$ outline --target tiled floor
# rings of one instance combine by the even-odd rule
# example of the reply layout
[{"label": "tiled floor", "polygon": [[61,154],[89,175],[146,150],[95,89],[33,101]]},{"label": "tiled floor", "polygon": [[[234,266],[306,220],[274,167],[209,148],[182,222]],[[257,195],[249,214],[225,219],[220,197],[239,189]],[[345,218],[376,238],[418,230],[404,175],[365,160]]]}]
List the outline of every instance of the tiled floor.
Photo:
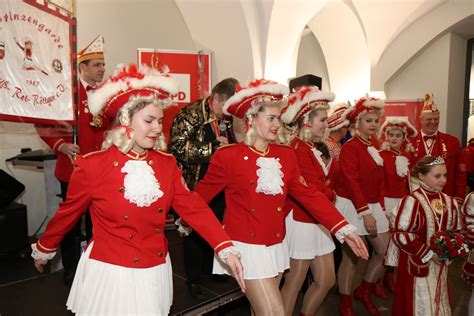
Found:
[{"label": "tiled floor", "polygon": [[[15,253],[14,255],[0,257],[0,316],[41,316],[45,315],[54,316],[73,315],[64,308],[68,293],[68,289],[62,282],[63,271],[51,273],[38,274],[34,269],[31,258]],[[175,296],[172,310],[173,314],[188,310],[193,306],[202,306],[216,299],[218,295],[235,292],[236,286],[234,282],[217,283],[210,280],[206,281],[205,300],[195,300],[187,292],[184,280],[184,269],[182,264],[181,245],[179,237],[172,233],[168,233],[170,245],[174,276],[174,290]],[[450,265],[450,275],[453,316],[467,316],[467,305],[470,295],[470,289],[460,277],[462,262],[458,261]],[[214,315],[250,315],[248,304],[245,297],[210,313]],[[336,291],[334,288],[329,294],[317,314],[318,316],[329,315],[333,316],[338,315],[337,307],[339,299]],[[383,316],[390,315],[390,308],[391,300],[386,301],[379,299],[374,299]],[[360,303],[354,303],[357,315],[367,315]],[[359,284],[364,268],[363,263],[359,267],[355,282]],[[296,309],[301,307],[301,296],[297,303]],[[299,315],[295,311],[294,315]]]}]

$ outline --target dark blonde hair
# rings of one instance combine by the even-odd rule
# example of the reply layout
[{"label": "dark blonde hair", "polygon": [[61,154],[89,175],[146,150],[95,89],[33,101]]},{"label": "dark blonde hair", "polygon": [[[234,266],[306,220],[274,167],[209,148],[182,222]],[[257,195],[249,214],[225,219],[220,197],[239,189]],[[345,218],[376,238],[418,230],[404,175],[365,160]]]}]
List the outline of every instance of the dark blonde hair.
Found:
[{"label": "dark blonde hair", "polygon": [[[244,144],[248,146],[254,146],[257,136],[253,124],[259,113],[264,112],[266,108],[276,107],[281,109],[285,102],[280,100],[278,101],[268,101],[252,107],[246,112],[244,120],[249,126],[249,127],[244,136]],[[285,140],[284,134],[279,131],[278,136],[278,143],[286,143],[286,138]]]},{"label": "dark blonde hair", "polygon": [[433,156],[425,156],[417,162],[417,163],[414,167],[411,172],[411,176],[417,178],[419,178],[419,174],[426,175],[437,165],[441,165],[439,164],[434,164],[435,160],[439,159],[438,158]]},{"label": "dark blonde hair", "polygon": [[316,108],[314,109],[313,109],[308,113],[299,118],[297,122],[298,134],[299,138],[303,140],[304,141],[312,141],[314,137],[313,136],[311,129],[312,128],[306,125],[313,120],[320,112],[318,111],[327,111],[327,108]]},{"label": "dark blonde hair", "polygon": [[[102,147],[103,150],[107,149],[113,145],[117,147],[121,152],[126,153],[132,149],[135,142],[134,139],[134,134],[133,130],[127,130],[130,126],[134,114],[147,106],[147,105],[152,104],[163,109],[163,104],[153,96],[143,96],[137,95],[131,97],[129,100],[118,112],[112,127],[106,134]],[[157,151],[166,151],[166,141],[162,132],[156,139],[153,149]]]}]

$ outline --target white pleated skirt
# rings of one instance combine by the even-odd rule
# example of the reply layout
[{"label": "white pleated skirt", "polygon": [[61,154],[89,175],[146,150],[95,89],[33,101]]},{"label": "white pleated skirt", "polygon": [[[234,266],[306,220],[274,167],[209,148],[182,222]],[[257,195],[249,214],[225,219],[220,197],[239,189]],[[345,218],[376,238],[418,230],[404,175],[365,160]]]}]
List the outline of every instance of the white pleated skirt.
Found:
[{"label": "white pleated skirt", "polygon": [[[338,196],[337,197],[335,206],[348,222],[356,227],[358,235],[369,235],[366,229],[362,218],[359,217],[355,208],[352,202],[348,199]],[[387,218],[379,202],[373,204],[368,204],[369,209],[371,210],[374,217],[376,221],[377,228],[377,232],[380,233],[389,232],[389,223]]]},{"label": "white pleated skirt", "polygon": [[[241,260],[244,270],[244,279],[261,279],[274,277],[288,269],[289,269],[289,259],[287,246],[284,242],[269,246],[256,244],[252,244],[236,241],[232,241],[236,247],[241,251]],[[213,270],[213,274],[226,274],[231,275],[231,271],[228,267],[218,256],[214,256]]]},{"label": "white pleated skirt", "polygon": [[329,231],[323,226],[319,224],[300,222],[293,219],[293,210],[286,216],[286,233],[285,242],[288,248],[289,257],[293,259],[306,260],[311,260],[318,256],[326,255],[334,251],[335,245]]},{"label": "white pleated skirt", "polygon": [[93,245],[93,241],[80,259],[72,287],[67,302],[67,308],[78,315],[161,315],[168,315],[172,304],[173,294],[172,269],[169,254],[166,258],[166,263],[150,268],[128,268],[103,262],[89,258]]},{"label": "white pleated skirt", "polygon": [[395,198],[385,197],[384,200],[386,212],[387,217],[390,218],[390,216],[395,207],[397,207],[400,202],[403,199],[401,198]]}]

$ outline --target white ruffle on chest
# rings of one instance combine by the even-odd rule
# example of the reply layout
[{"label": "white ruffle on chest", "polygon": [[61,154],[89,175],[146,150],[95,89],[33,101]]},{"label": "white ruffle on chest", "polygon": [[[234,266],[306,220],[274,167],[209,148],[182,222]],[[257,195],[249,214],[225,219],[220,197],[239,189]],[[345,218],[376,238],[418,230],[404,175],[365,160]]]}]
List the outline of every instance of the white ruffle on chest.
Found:
[{"label": "white ruffle on chest", "polygon": [[262,193],[268,195],[272,195],[283,194],[283,190],[282,188],[284,184],[282,179],[284,175],[281,169],[282,167],[280,163],[278,158],[259,157],[256,162],[257,167],[259,167],[256,172],[258,177],[256,191],[258,193]]},{"label": "white ruffle on chest", "polygon": [[132,160],[128,160],[121,169],[121,172],[126,174],[124,178],[124,198],[131,203],[135,204],[139,207],[147,207],[161,198],[164,194],[160,189],[160,185],[151,166],[150,167],[146,161]]},{"label": "white ruffle on chest", "polygon": [[383,159],[380,155],[377,149],[376,148],[372,146],[368,146],[367,149],[368,152],[371,157],[375,162],[378,166],[383,166]]},{"label": "white ruffle on chest", "polygon": [[409,170],[409,159],[404,156],[396,156],[395,158],[395,162],[396,172],[399,177],[404,177],[408,176]]},{"label": "white ruffle on chest", "polygon": [[325,175],[326,176],[327,176],[329,172],[330,164],[326,165],[322,159],[322,152],[313,147],[311,150],[316,159],[320,165]]}]

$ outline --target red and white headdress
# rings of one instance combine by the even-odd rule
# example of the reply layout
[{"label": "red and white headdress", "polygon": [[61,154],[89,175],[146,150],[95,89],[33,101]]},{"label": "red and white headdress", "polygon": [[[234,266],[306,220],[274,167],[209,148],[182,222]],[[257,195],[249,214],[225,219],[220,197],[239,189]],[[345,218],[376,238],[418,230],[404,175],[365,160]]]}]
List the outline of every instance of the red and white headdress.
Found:
[{"label": "red and white headdress", "polygon": [[296,91],[291,93],[288,98],[288,104],[282,111],[281,119],[286,124],[293,125],[298,122],[299,119],[314,109],[318,109],[325,110],[329,108],[329,102],[333,101],[335,97],[335,94],[331,92],[321,92],[317,86],[303,86],[296,89]]},{"label": "red and white headdress", "polygon": [[234,116],[243,119],[246,113],[251,107],[259,105],[266,102],[279,101],[289,92],[287,87],[276,82],[260,79],[261,80],[256,80],[248,84],[248,86],[242,86],[238,85],[236,89],[236,93],[225,102],[223,109],[224,114]]},{"label": "red and white headdress", "polygon": [[359,99],[354,106],[350,107],[343,113],[342,118],[350,121],[351,122],[356,122],[359,117],[363,114],[367,112],[371,112],[384,109],[385,101],[376,98],[370,97],[366,95],[366,96]]},{"label": "red and white headdress", "polygon": [[104,39],[102,35],[98,35],[96,38],[83,49],[77,53],[77,64],[79,64],[83,62],[88,60],[97,59],[104,60]]},{"label": "red and white headdress", "polygon": [[347,104],[343,103],[342,103],[335,105],[330,112],[328,118],[328,123],[327,130],[330,132],[335,131],[343,127],[347,127],[350,123],[347,119],[343,119],[342,116],[347,109],[349,108]]},{"label": "red and white headdress", "polygon": [[114,118],[121,107],[129,101],[131,97],[138,96],[148,97],[152,95],[165,106],[171,104],[170,96],[178,92],[178,85],[176,81],[165,74],[161,73],[156,70],[149,68],[139,68],[134,64],[128,65],[118,65],[113,75],[100,85],[89,97],[88,103],[90,111],[93,115],[97,115],[101,111],[108,116]]},{"label": "red and white headdress", "polygon": [[387,137],[387,133],[391,130],[393,129],[397,129],[401,130],[404,134],[406,138],[411,137],[416,137],[418,133],[417,132],[414,126],[410,123],[408,119],[404,117],[400,117],[398,118],[389,118],[382,124],[381,128],[381,132]]},{"label": "red and white headdress", "polygon": [[440,113],[434,101],[433,100],[433,94],[431,93],[432,94],[427,94],[426,93],[424,102],[421,113],[419,114],[433,113],[438,114]]}]

